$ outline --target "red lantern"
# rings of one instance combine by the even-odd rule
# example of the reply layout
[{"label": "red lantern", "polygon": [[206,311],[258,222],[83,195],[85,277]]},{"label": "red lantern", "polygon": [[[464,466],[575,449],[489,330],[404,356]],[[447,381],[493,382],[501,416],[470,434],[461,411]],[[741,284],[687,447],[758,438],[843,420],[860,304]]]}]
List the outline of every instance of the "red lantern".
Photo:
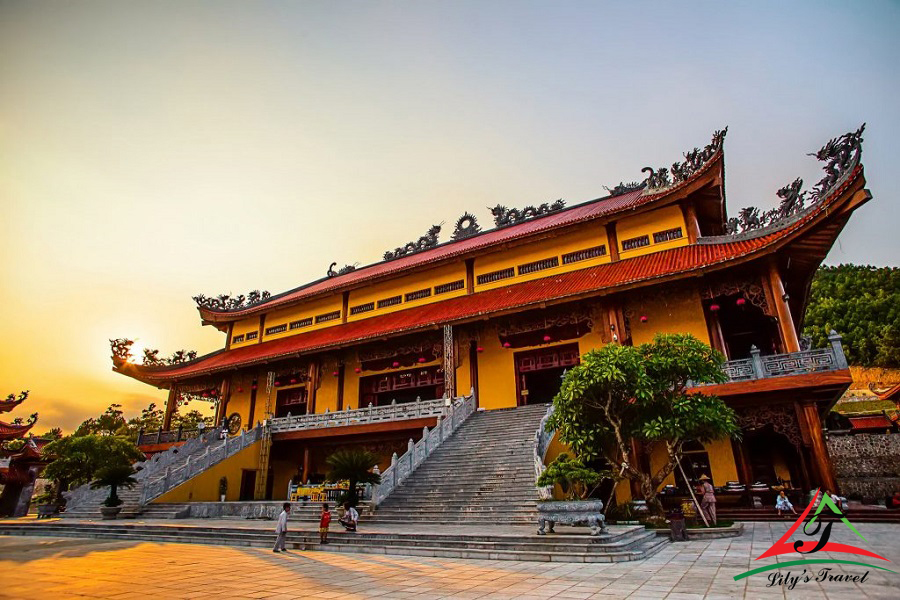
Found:
[{"label": "red lantern", "polygon": [[418,360],[419,363],[423,363],[427,362],[427,359],[424,357],[420,357]]},{"label": "red lantern", "polygon": [[210,390],[210,396],[216,396],[217,394],[217,390],[215,389]]},{"label": "red lantern", "polygon": [[257,390],[258,388],[257,384],[253,384],[251,387],[252,390]]},{"label": "red lantern", "polygon": [[545,335],[544,334],[543,339],[544,342],[548,342],[552,341],[552,337],[549,335]]},{"label": "red lantern", "polygon": [[640,320],[642,323],[646,323],[648,321],[648,317],[646,315],[642,315],[640,318]]},{"label": "red lantern", "polygon": [[297,379],[293,378],[291,378],[290,381],[291,384],[295,384],[297,383]]},{"label": "red lantern", "polygon": [[337,377],[339,375],[339,371],[333,371],[332,375],[335,377]]},{"label": "red lantern", "polygon": [[210,395],[206,392],[203,392],[202,395],[202,397],[206,398],[207,397]]},{"label": "red lantern", "polygon": [[720,310],[720,306],[717,304],[711,304],[710,307],[709,306],[711,312],[717,312]]},{"label": "red lantern", "polygon": [[399,367],[400,365],[401,364],[397,361],[395,361],[392,363],[392,367],[395,368]]},{"label": "red lantern", "polygon": [[280,381],[275,381],[274,384],[275,387],[279,387],[281,385]]},{"label": "red lantern", "polygon": [[243,393],[244,389],[241,387],[239,387],[237,391],[239,392],[237,393]]},{"label": "red lantern", "polygon": [[355,373],[359,373],[361,372],[361,368],[357,367],[354,369]]},{"label": "red lantern", "polygon": [[744,306],[746,302],[746,299],[744,298],[738,298],[736,301],[737,306]]},{"label": "red lantern", "polygon": [[504,342],[503,345],[504,348],[509,348],[511,347],[511,343],[507,342]]},{"label": "red lantern", "polygon": [[484,350],[484,348],[480,346],[479,345],[476,349],[476,350],[478,353],[482,353]]}]

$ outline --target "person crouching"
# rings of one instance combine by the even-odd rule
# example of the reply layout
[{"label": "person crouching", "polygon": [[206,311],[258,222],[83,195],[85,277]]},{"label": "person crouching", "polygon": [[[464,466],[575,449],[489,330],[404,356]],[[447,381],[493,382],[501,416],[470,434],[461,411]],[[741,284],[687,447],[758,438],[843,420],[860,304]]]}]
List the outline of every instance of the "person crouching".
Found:
[{"label": "person crouching", "polygon": [[348,502],[343,504],[345,511],[339,522],[344,526],[347,531],[356,532],[359,515],[357,510]]}]

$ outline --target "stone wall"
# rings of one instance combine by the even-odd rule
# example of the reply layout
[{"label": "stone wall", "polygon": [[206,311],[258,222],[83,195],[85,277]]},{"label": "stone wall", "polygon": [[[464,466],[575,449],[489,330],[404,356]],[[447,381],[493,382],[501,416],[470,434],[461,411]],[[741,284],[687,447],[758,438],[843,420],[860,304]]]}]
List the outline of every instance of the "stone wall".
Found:
[{"label": "stone wall", "polygon": [[882,503],[886,497],[892,495],[900,489],[900,434],[830,434],[827,441],[828,448],[834,467],[836,477],[842,494],[849,497],[861,497],[864,501]]}]

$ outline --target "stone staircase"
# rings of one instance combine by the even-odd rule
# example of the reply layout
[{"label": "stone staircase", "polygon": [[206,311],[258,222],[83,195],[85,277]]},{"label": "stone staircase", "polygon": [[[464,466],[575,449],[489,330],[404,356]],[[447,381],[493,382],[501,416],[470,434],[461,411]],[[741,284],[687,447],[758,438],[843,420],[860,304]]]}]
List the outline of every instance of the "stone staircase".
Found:
[{"label": "stone staircase", "polygon": [[533,451],[536,430],[547,409],[545,404],[510,409],[478,412],[474,414],[421,464],[416,471],[379,505],[371,522],[429,523],[466,525],[477,524],[502,524],[537,525],[535,502],[538,498],[535,482]]}]

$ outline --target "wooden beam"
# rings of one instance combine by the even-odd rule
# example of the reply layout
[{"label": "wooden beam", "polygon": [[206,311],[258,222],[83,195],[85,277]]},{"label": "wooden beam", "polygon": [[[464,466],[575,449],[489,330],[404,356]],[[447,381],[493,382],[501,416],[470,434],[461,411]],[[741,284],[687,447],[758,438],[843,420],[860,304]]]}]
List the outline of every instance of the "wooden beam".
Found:
[{"label": "wooden beam", "polygon": [[310,415],[316,412],[317,389],[319,385],[320,359],[316,358],[311,360],[308,366],[307,379],[307,411]]},{"label": "wooden beam", "polygon": [[619,253],[616,226],[615,222],[606,223],[606,231],[609,248],[609,255],[611,259],[611,262],[615,262],[619,260]]},{"label": "wooden beam", "polygon": [[680,203],[681,210],[686,224],[686,233],[688,238],[689,244],[695,244],[700,236],[699,222],[693,202],[685,200]]},{"label": "wooden beam", "polygon": [[719,396],[735,396],[757,394],[767,392],[787,391],[807,388],[833,388],[837,391],[838,395],[847,389],[852,382],[852,377],[848,368],[834,371],[774,377],[690,388],[687,393],[700,393]]},{"label": "wooden beam", "polygon": [[467,294],[473,294],[474,292],[475,285],[474,266],[475,258],[470,258],[465,260],[466,270],[466,284]]},{"label": "wooden beam", "polygon": [[177,386],[173,385],[169,391],[167,402],[162,425],[162,429],[167,431],[171,429],[171,422],[174,414],[177,409],[177,403],[178,395]]},{"label": "wooden beam", "polygon": [[818,476],[818,484],[822,486],[833,493],[838,491],[822,430],[821,423],[816,405],[812,403],[803,404],[803,414],[805,418],[805,425],[801,420],[801,428],[804,424],[811,440],[810,449]]}]

